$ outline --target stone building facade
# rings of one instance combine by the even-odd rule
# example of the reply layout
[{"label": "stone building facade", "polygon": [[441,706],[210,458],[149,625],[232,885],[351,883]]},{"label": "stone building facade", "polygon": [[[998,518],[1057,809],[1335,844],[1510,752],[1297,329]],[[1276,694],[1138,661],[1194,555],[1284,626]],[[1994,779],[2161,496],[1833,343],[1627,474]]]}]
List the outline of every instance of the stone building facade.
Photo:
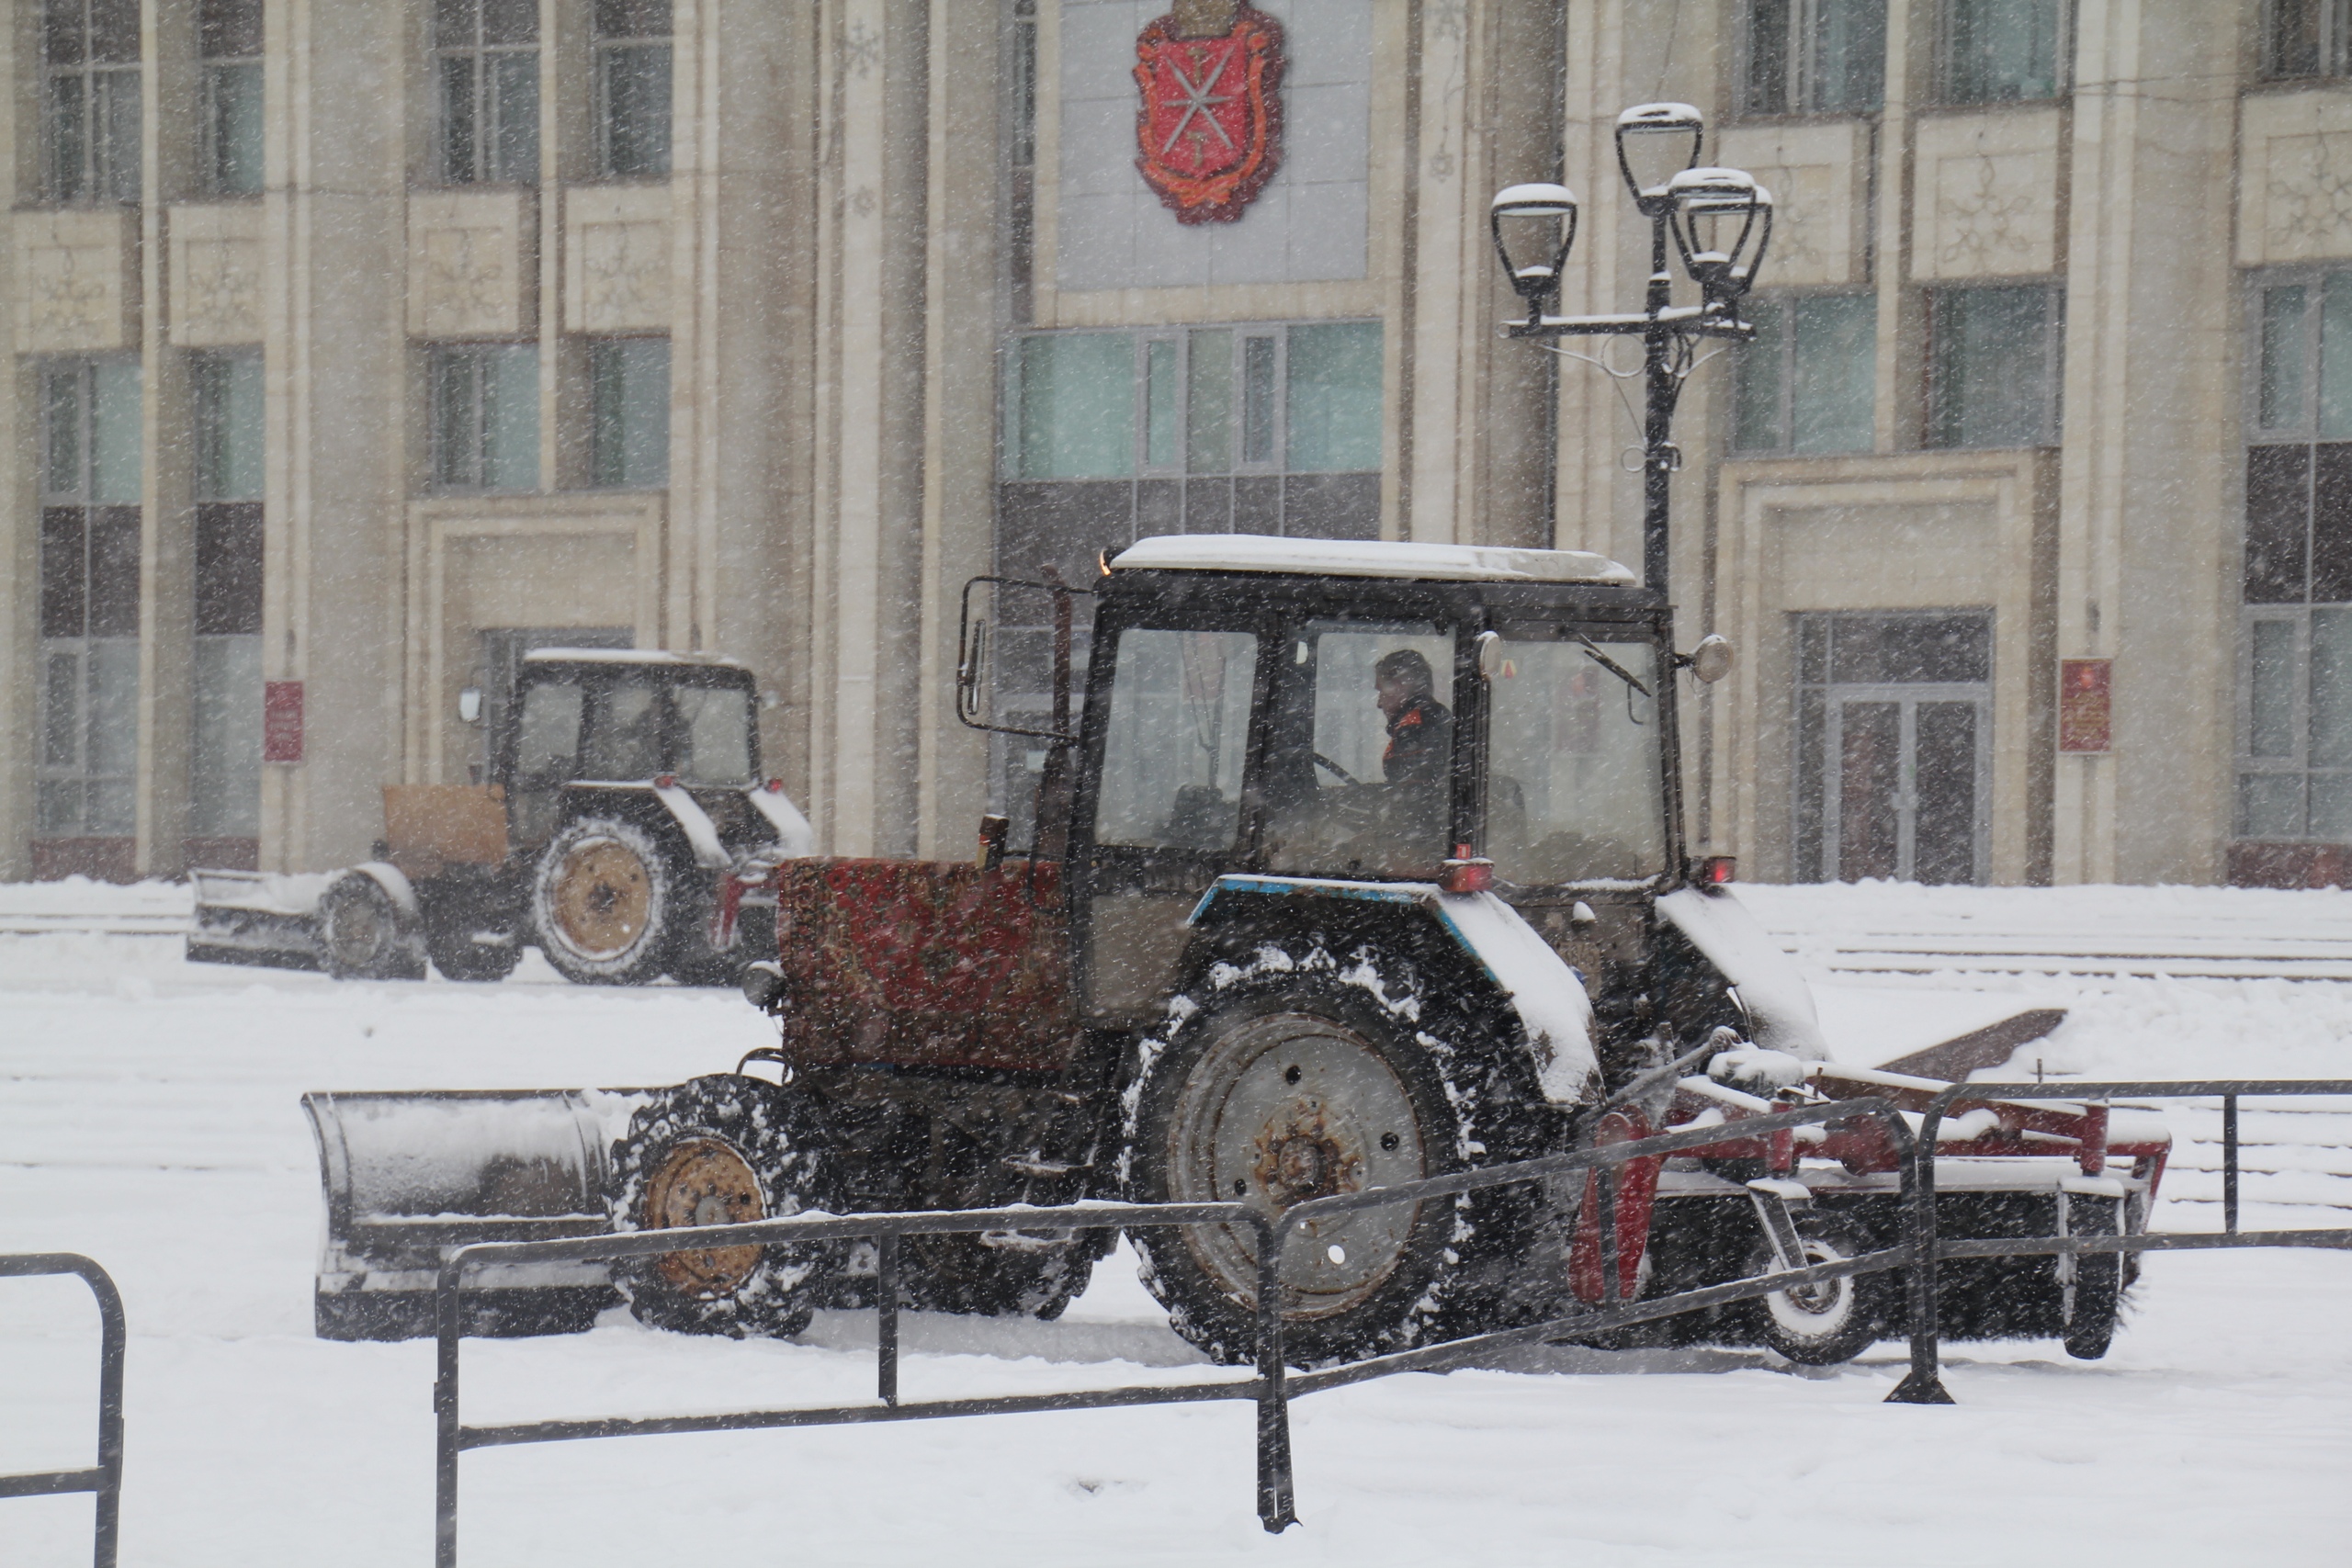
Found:
[{"label": "stone building facade", "polygon": [[[1720,630],[1743,657],[1689,715],[1695,837],[1760,879],[1902,875],[1934,881],[2343,881],[2352,832],[2352,26],[2325,0],[1261,0],[1282,36],[1280,164],[1236,221],[1184,223],[1136,170],[1137,39],[1159,18],[1204,38],[1236,23],[1230,0],[18,0],[5,35],[9,217],[0,271],[13,374],[0,412],[0,876],[171,874],[194,863],[314,870],[367,854],[384,783],[462,781],[481,759],[456,693],[500,684],[528,646],[583,642],[728,651],[761,672],[766,756],[835,853],[963,854],[981,810],[1023,807],[1037,758],[960,727],[951,695],[960,587],[978,572],[1088,574],[1101,553],[1148,533],[1227,530],[1576,547],[1641,558],[1627,406],[1604,368],[1497,337],[1513,304],[1488,251],[1487,199],[1503,183],[1563,178],[1586,204],[1566,310],[1636,306],[1647,241],[1619,186],[1609,127],[1627,103],[1679,98],[1708,112],[1708,159],[1753,169],[1778,197],[1781,225],[1754,303],[1761,338],[1695,371],[1680,412],[1672,582],[1688,639]],[[995,698],[1007,714],[1042,702],[1045,634],[1008,602]]]}]

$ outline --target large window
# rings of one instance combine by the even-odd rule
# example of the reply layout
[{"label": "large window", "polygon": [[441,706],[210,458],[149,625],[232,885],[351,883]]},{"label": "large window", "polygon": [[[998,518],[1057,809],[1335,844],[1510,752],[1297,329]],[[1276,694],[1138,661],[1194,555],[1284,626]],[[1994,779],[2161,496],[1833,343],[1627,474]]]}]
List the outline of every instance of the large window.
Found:
[{"label": "large window", "polygon": [[1883,99],[1886,0],[1749,0],[1744,34],[1740,107],[1748,115],[1875,113]]},{"label": "large window", "polygon": [[46,195],[52,202],[138,201],[141,196],[140,0],[45,0],[42,34],[44,81],[42,113]]},{"label": "large window", "polygon": [[135,358],[50,361],[39,374],[41,403],[39,705],[36,835],[42,838],[129,837],[135,828],[141,524],[141,367]]},{"label": "large window", "polygon": [[434,349],[431,361],[435,480],[441,488],[463,490],[532,490],[539,485],[539,419],[538,350],[536,344],[453,344]]},{"label": "large window", "polygon": [[[195,423],[196,536],[195,541],[189,835],[199,840],[247,840],[258,837],[263,684],[261,629],[264,547],[264,373],[258,352],[198,355],[190,365]],[[217,863],[229,850],[209,842],[198,849],[207,863]]]},{"label": "large window", "polygon": [[1655,695],[1659,681],[1655,646],[1645,640],[1563,640],[1554,630],[1506,630],[1505,653],[1496,678],[1489,682],[1487,818],[1492,853],[1501,875],[1524,885],[1650,877],[1664,870],[1666,854],[1662,753]]},{"label": "large window", "polygon": [[1266,805],[1265,863],[1270,870],[1312,874],[1429,875],[1448,852],[1454,744],[1454,638],[1449,628],[1426,621],[1380,625],[1359,620],[1309,620],[1290,630],[1288,650],[1276,665],[1277,703],[1262,793]]},{"label": "large window", "polygon": [[2072,45],[2072,6],[2069,0],[1943,0],[1943,98],[1954,105],[2048,99],[2066,92]]},{"label": "large window", "polygon": [[2274,80],[2352,74],[2352,0],[2268,0],[2265,7],[2262,70]]},{"label": "large window", "polygon": [[600,173],[609,177],[665,176],[671,170],[672,118],[672,0],[595,0],[595,73]]},{"label": "large window", "polygon": [[1876,300],[1870,293],[1788,297],[1752,296],[1743,308],[1758,331],[1756,340],[1737,353],[1733,446],[1736,452],[1836,453],[1869,450],[1873,439]]},{"label": "large window", "polygon": [[2053,285],[2031,284],[1937,290],[1929,296],[1928,390],[1925,445],[1934,447],[2007,447],[2052,445],[2058,440],[2060,373],[2063,341],[2063,295]]},{"label": "large window", "polygon": [[262,0],[203,0],[199,21],[199,46],[203,62],[203,175],[212,193],[227,197],[257,194],[263,187],[263,117],[264,96]]},{"label": "large window", "polygon": [[592,344],[591,360],[593,416],[592,463],[594,484],[610,488],[662,488],[667,484],[671,385],[669,340],[665,338],[600,339]]},{"label": "large window", "polygon": [[1258,638],[1249,632],[1130,629],[1119,637],[1095,820],[1095,840],[1101,844],[1215,852],[1231,850],[1238,837]]},{"label": "large window", "polygon": [[440,115],[440,178],[447,183],[537,184],[539,169],[538,0],[435,0],[433,31]]}]

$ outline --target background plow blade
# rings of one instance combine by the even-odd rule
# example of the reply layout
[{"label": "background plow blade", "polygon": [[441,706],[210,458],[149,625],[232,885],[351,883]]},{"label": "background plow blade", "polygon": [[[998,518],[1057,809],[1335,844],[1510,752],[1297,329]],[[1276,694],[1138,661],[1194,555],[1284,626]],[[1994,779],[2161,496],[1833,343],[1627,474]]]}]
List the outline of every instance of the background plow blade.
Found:
[{"label": "background plow blade", "polygon": [[187,957],[193,962],[232,963],[308,969],[325,967],[316,905],[330,878],[325,875],[285,876],[230,870],[195,870],[189,874],[195,891],[193,919],[187,937]]},{"label": "background plow blade", "polygon": [[[321,1338],[391,1339],[431,1336],[435,1272],[449,1249],[478,1241],[541,1239],[598,1234],[609,1229],[605,1202],[612,1138],[640,1099],[628,1090],[455,1091],[309,1093],[302,1101],[317,1144],[328,1217],[316,1282],[315,1329]],[[505,1336],[582,1331],[616,1298],[602,1263],[483,1268],[467,1295],[467,1334]]]}]

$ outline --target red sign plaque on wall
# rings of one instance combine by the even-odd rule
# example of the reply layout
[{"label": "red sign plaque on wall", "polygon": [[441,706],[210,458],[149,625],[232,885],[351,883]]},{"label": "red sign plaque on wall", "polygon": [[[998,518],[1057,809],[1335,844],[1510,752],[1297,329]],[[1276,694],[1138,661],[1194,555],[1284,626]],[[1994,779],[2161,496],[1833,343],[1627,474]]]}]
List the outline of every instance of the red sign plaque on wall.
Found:
[{"label": "red sign plaque on wall", "polygon": [[2063,753],[2103,753],[2111,750],[2111,660],[2107,659],[2067,659],[2060,661],[2058,705],[2058,750]]},{"label": "red sign plaque on wall", "polygon": [[1282,123],[1280,88],[1284,63],[1283,28],[1273,18],[1238,0],[1178,0],[1170,12],[1150,23],[1138,37],[1135,77],[1139,88],[1137,170],[1182,224],[1229,222],[1238,220],[1279,166]]},{"label": "red sign plaque on wall", "polygon": [[263,761],[275,763],[300,763],[303,760],[303,684],[300,682],[268,682],[265,683],[263,722]]}]

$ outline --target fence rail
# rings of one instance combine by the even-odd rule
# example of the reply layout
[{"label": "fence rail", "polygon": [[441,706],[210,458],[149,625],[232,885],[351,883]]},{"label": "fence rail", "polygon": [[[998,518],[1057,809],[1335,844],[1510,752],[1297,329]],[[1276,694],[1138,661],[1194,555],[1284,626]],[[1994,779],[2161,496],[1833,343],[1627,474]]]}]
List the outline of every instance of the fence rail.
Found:
[{"label": "fence rail", "polygon": [[74,1275],[82,1279],[91,1291],[100,1312],[101,1337],[96,1464],[85,1469],[0,1475],[0,1498],[88,1493],[96,1494],[93,1559],[95,1568],[114,1568],[117,1559],[123,1452],[122,1401],[126,1337],[125,1318],[119,1292],[103,1268],[86,1257],[65,1253],[0,1255],[0,1278]]}]

